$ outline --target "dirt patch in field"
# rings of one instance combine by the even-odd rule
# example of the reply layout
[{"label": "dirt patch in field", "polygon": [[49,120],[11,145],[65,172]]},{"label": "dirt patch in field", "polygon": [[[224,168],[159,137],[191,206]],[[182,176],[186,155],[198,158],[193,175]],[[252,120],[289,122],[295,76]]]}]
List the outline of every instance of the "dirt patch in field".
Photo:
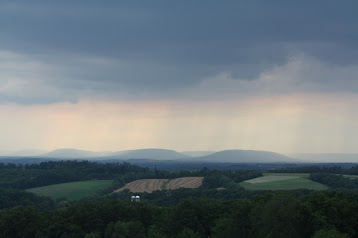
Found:
[{"label": "dirt patch in field", "polygon": [[121,192],[127,189],[131,191],[132,192],[139,192],[137,193],[146,192],[150,192],[148,193],[158,190],[174,190],[180,188],[197,188],[201,186],[202,185],[203,177],[181,177],[183,178],[178,178],[170,180],[166,179],[144,179],[136,180],[126,184],[125,186],[114,191],[112,192]]}]

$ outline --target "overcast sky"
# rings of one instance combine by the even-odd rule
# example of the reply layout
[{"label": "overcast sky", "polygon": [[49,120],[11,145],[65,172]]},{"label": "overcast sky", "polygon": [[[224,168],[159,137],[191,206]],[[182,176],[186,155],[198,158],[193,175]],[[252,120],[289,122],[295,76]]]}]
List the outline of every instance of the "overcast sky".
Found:
[{"label": "overcast sky", "polygon": [[117,150],[153,147],[186,150],[256,149],[286,153],[297,152],[358,152],[358,2],[325,0],[309,1],[137,1],[66,1],[4,1],[0,5],[0,151],[18,150],[34,148],[48,150],[59,148],[74,148],[92,150]]}]

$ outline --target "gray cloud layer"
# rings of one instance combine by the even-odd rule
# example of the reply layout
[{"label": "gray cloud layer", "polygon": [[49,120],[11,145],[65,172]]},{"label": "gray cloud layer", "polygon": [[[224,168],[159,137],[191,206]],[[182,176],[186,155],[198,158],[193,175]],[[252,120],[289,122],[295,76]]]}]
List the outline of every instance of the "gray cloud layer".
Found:
[{"label": "gray cloud layer", "polygon": [[[321,1],[220,1],[181,1],[177,2],[159,1],[108,1],[104,2],[92,1],[33,1],[29,2],[7,1],[0,3],[0,101],[13,101],[21,103],[47,103],[57,101],[70,101],[74,102],[83,96],[103,95],[124,98],[140,98],[171,97],[179,92],[187,91],[191,88],[198,88],[204,90],[202,85],[220,75],[227,74],[237,87],[243,88],[248,93],[260,92],[262,75],[288,65],[292,57],[304,54],[304,60],[313,61],[317,68],[311,68],[306,65],[301,67],[301,75],[311,75],[310,82],[300,82],[300,74],[293,85],[292,80],[284,90],[292,91],[297,84],[302,85],[301,90],[324,91],[358,91],[356,66],[358,62],[358,3],[354,1]],[[314,72],[323,68],[329,72],[329,68],[337,68],[336,72],[341,72],[345,77],[332,78],[327,74]],[[205,93],[211,95],[216,90]]]}]

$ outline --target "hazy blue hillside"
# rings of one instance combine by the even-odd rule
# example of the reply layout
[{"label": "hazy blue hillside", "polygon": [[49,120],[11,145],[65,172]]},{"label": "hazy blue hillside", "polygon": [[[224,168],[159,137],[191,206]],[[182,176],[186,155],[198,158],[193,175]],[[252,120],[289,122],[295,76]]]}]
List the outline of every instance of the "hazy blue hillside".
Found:
[{"label": "hazy blue hillside", "polygon": [[65,149],[59,149],[46,153],[41,154],[36,157],[43,158],[47,158],[70,159],[84,159],[88,158],[95,159],[118,159],[122,160],[133,159],[148,159],[165,160],[169,160],[185,158],[191,157],[173,150],[161,149],[147,149],[129,150],[113,152],[97,152],[67,148]]},{"label": "hazy blue hillside", "polygon": [[0,152],[1,156],[37,156],[42,154],[47,153],[47,151],[41,150],[32,149],[28,149],[26,150],[12,151],[4,152]]},{"label": "hazy blue hillside", "polygon": [[332,162],[339,163],[347,163],[351,162],[354,163],[358,163],[358,154],[352,153],[298,153],[300,154],[295,154],[289,155],[292,157],[301,160],[305,162],[313,162],[332,163]]},{"label": "hazy blue hillside", "polygon": [[[103,160],[122,160],[139,159],[162,160],[177,160],[183,162],[192,162],[199,161],[219,163],[273,163],[278,162],[282,163],[291,162],[299,162],[296,160],[284,155],[272,152],[266,151],[242,150],[226,150],[212,153],[208,151],[198,151],[186,152],[186,154],[172,150],[151,148],[149,149],[143,149],[112,152],[96,152],[73,149],[58,149],[35,157],[42,158],[67,159],[80,159]],[[199,156],[197,155],[204,155],[205,156]]]},{"label": "hazy blue hillside", "polygon": [[41,155],[41,157],[56,158],[86,158],[101,157],[108,156],[112,154],[112,152],[97,152],[81,150],[73,149],[58,149]]},{"label": "hazy blue hillside", "polygon": [[217,151],[182,151],[181,153],[191,157],[200,157],[209,155],[214,153]]},{"label": "hazy blue hillside", "polygon": [[173,150],[161,149],[137,149],[139,150],[135,150],[121,151],[113,154],[111,157],[115,157],[119,159],[147,159],[166,160],[179,159],[184,158],[188,158],[189,156],[178,152]]},{"label": "hazy blue hillside", "polygon": [[283,163],[287,162],[291,162],[294,160],[287,156],[273,152],[265,151],[243,150],[224,150],[216,153],[205,156],[193,158],[193,160],[200,161],[216,162],[235,163],[270,163],[279,162]]}]

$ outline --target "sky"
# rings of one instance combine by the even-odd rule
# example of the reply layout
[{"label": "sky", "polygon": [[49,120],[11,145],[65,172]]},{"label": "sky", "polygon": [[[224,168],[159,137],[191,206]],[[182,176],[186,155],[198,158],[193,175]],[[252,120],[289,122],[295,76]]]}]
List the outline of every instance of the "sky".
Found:
[{"label": "sky", "polygon": [[354,0],[251,1],[164,1],[96,1],[88,0],[34,1],[2,0],[0,7],[0,151],[15,151],[27,149],[51,150],[61,148],[73,148],[96,151],[112,151],[142,148],[163,148],[179,150],[210,150],[239,149],[266,150],[284,153],[358,153],[358,13],[358,2]]}]

